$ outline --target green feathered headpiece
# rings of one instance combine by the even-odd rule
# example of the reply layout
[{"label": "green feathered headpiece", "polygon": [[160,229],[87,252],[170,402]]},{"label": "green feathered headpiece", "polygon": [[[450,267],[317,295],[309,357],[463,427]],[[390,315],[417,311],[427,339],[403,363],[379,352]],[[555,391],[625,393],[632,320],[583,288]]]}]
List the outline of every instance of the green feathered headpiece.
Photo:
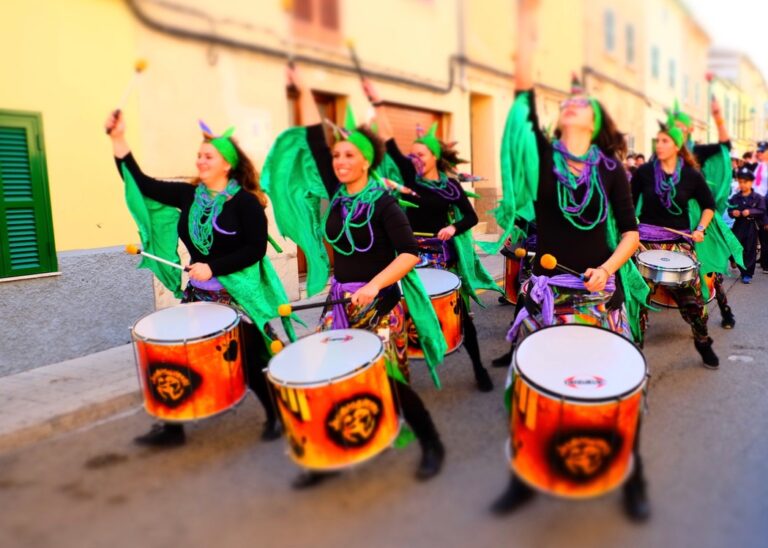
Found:
[{"label": "green feathered headpiece", "polygon": [[679,103],[677,99],[675,99],[673,108],[668,111],[667,126],[672,127],[675,125],[675,122],[680,122],[684,124],[686,128],[692,127],[693,123],[691,116],[680,110]]},{"label": "green feathered headpiece", "polygon": [[235,169],[239,162],[239,155],[231,137],[235,130],[234,126],[230,127],[221,136],[216,136],[207,124],[199,119],[199,125],[207,142],[214,146],[226,161]]},{"label": "green feathered headpiece", "polygon": [[416,139],[415,142],[422,144],[428,148],[437,159],[441,159],[441,145],[439,140],[436,135],[438,123],[434,122],[427,133]]},{"label": "green feathered headpiece", "polygon": [[[341,140],[345,140],[353,144],[361,153],[368,162],[372,165],[374,158],[374,145],[367,136],[358,130],[353,111],[349,105],[347,105],[345,116],[344,130],[339,132],[337,127],[335,133],[337,141]],[[375,132],[375,127],[371,129]]]},{"label": "green feathered headpiece", "polygon": [[667,134],[675,143],[678,148],[682,148],[685,138],[683,131],[678,127],[673,124],[671,125],[658,122],[660,131]]}]

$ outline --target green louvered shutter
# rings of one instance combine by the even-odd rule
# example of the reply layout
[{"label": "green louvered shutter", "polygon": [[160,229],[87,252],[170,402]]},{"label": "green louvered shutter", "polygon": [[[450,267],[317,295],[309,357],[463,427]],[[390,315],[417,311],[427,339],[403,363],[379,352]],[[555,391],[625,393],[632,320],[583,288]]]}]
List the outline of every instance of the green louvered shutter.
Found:
[{"label": "green louvered shutter", "polygon": [[56,271],[57,265],[53,236],[46,164],[43,146],[41,115],[34,113],[20,113],[0,110],[0,278],[29,275]]}]

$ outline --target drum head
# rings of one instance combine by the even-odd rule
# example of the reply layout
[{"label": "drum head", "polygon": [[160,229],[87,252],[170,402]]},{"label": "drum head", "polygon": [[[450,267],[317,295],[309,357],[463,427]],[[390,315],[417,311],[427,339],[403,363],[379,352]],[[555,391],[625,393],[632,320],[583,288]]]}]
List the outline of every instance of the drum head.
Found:
[{"label": "drum head", "polygon": [[433,296],[449,293],[459,288],[461,284],[459,277],[454,274],[450,271],[432,268],[423,268],[416,271],[425,288],[428,295]]},{"label": "drum head", "polygon": [[238,318],[238,313],[231,307],[219,303],[197,302],[195,303],[183,304],[159,310],[143,317],[137,321],[133,328],[135,336],[144,340],[165,341],[171,342],[204,338],[215,334],[234,324]]},{"label": "drum head", "polygon": [[647,250],[638,254],[638,260],[643,263],[649,266],[665,269],[684,270],[690,269],[695,267],[695,262],[688,256],[682,253],[665,250]]},{"label": "drum head", "polygon": [[341,329],[316,333],[301,339],[287,346],[270,360],[268,369],[270,377],[277,383],[288,386],[324,384],[344,377],[376,360],[383,351],[383,343],[377,335],[360,329]]},{"label": "drum head", "polygon": [[545,327],[529,335],[519,344],[514,357],[514,365],[525,381],[543,392],[570,400],[599,401],[619,398],[636,390],[646,378],[646,363],[643,354],[629,341],[620,335],[607,330],[591,326],[570,324]]}]

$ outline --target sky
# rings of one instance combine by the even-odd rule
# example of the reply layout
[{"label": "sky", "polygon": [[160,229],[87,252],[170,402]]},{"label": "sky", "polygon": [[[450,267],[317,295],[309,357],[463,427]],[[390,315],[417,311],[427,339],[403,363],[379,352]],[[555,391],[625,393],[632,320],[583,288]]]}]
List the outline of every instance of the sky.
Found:
[{"label": "sky", "polygon": [[706,29],[710,36],[714,47],[736,50],[746,53],[761,70],[765,79],[768,81],[768,0],[683,0],[699,23]]}]

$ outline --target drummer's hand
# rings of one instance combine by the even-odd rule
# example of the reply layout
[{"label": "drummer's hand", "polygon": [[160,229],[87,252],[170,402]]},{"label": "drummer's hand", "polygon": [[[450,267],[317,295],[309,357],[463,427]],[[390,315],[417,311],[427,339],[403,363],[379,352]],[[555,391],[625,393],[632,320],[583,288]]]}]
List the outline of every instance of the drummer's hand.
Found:
[{"label": "drummer's hand", "polygon": [[450,239],[455,235],[456,231],[456,226],[450,225],[440,230],[437,234],[437,238],[443,241],[446,241]]},{"label": "drummer's hand", "polygon": [[597,268],[590,268],[585,271],[584,276],[585,276],[584,285],[588,291],[593,292],[602,291],[605,287],[610,276],[605,268],[599,267]]},{"label": "drummer's hand", "polygon": [[733,217],[739,217],[741,214],[739,210],[732,210],[732,212],[731,212]]},{"label": "drummer's hand", "polygon": [[125,134],[125,122],[123,118],[121,110],[116,110],[111,112],[105,123],[105,129],[108,135],[113,139],[117,139],[122,138]]},{"label": "drummer's hand", "polygon": [[704,240],[704,232],[702,231],[696,230],[694,231],[693,231],[691,236],[694,242],[699,243],[703,242]]},{"label": "drummer's hand", "polygon": [[369,305],[377,296],[379,292],[379,288],[372,283],[368,283],[357,291],[351,295],[351,303],[359,307],[364,307]]},{"label": "drummer's hand", "polygon": [[210,280],[213,276],[211,269],[209,265],[205,263],[192,263],[188,268],[188,273],[190,278],[197,281],[206,281]]}]

